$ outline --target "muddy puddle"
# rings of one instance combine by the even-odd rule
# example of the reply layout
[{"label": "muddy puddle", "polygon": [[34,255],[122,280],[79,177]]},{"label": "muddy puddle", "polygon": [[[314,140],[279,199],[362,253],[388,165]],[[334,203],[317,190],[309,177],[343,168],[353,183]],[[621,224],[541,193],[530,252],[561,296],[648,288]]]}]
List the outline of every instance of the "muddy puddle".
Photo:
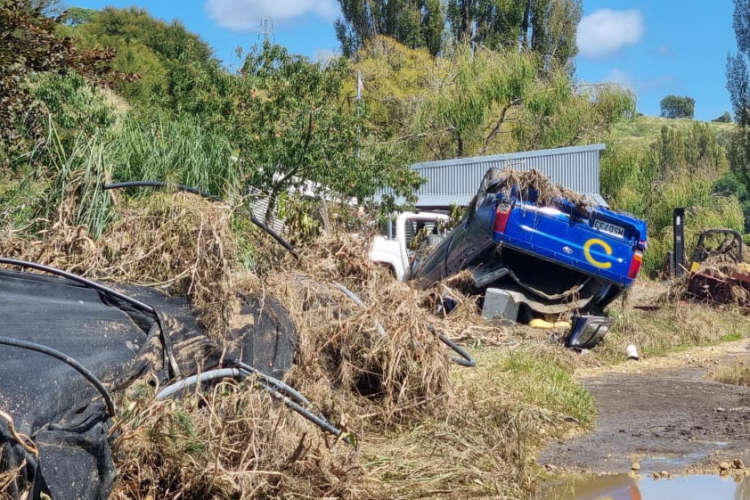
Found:
[{"label": "muddy puddle", "polygon": [[537,500],[750,500],[750,478],[743,475],[710,475],[676,476],[656,479],[651,476],[635,476],[621,474],[619,475],[597,476],[585,481],[555,485],[551,486],[537,496]]}]

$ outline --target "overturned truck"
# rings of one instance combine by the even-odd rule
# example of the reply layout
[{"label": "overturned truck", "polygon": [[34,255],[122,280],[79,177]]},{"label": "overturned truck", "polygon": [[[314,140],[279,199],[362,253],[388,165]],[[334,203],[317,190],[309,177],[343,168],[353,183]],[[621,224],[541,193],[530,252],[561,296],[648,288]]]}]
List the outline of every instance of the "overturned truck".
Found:
[{"label": "overturned truck", "polygon": [[534,318],[559,318],[573,313],[573,327],[567,337],[569,347],[589,347],[596,344],[608,330],[612,320],[603,315],[604,308],[633,284],[639,272],[647,241],[646,223],[626,214],[616,212],[551,182],[536,170],[524,173],[490,168],[482,180],[479,190],[456,227],[444,237],[433,237],[434,246],[422,250],[424,254],[414,259],[410,277],[425,288],[442,279],[467,269],[471,271],[474,292],[485,294],[485,301],[494,300],[497,313],[511,320],[527,322]]}]

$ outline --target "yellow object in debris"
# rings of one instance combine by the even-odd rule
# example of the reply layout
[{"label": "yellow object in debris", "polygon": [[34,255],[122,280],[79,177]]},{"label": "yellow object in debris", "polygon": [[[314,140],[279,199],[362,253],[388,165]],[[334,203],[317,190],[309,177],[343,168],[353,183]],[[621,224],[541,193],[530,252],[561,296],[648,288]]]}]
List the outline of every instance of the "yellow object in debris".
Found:
[{"label": "yellow object in debris", "polygon": [[750,264],[746,263],[742,262],[744,263],[739,263],[737,266],[740,271],[745,272],[750,272]]},{"label": "yellow object in debris", "polygon": [[529,326],[533,328],[544,329],[549,329],[554,328],[554,323],[549,322],[541,319],[534,319],[529,322]]},{"label": "yellow object in debris", "polygon": [[530,327],[540,329],[544,329],[563,328],[567,329],[571,328],[571,323],[567,321],[558,321],[553,323],[542,319],[537,318],[530,321],[529,324]]}]

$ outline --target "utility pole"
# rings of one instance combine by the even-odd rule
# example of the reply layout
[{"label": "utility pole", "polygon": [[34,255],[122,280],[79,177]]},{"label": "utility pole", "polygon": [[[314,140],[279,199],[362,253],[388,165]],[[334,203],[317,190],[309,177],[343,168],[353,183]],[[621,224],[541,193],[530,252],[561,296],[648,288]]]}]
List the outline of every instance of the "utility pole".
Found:
[{"label": "utility pole", "polygon": [[269,38],[273,38],[273,21],[271,17],[262,18],[260,23],[261,29],[261,33],[264,37],[264,41],[269,41]]}]

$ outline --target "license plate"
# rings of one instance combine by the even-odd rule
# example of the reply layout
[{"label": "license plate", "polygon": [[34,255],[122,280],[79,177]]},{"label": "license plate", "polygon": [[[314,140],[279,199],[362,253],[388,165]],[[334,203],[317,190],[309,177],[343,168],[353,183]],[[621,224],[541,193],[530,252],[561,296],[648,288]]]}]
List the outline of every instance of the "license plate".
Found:
[{"label": "license plate", "polygon": [[594,228],[598,230],[617,237],[621,238],[625,238],[625,230],[623,227],[604,221],[598,220],[594,220]]}]

